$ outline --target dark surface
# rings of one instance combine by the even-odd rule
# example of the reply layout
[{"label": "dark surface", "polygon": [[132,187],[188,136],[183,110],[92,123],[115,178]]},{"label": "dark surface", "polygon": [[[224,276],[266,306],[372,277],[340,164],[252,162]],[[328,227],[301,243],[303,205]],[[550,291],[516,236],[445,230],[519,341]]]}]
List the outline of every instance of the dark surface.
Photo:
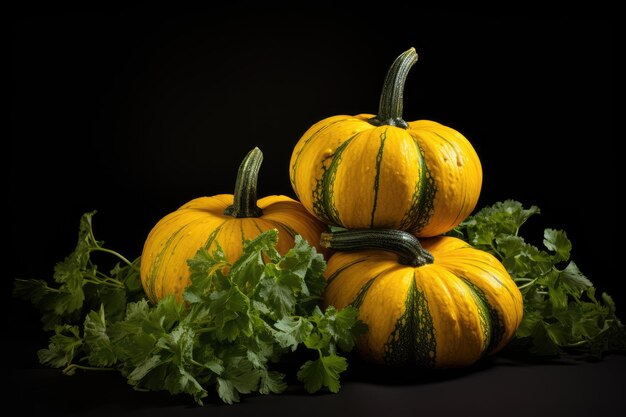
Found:
[{"label": "dark surface", "polygon": [[215,401],[209,401],[202,407],[195,405],[190,397],[179,396],[173,397],[166,393],[144,392],[133,391],[118,374],[110,373],[82,373],[69,377],[51,369],[25,369],[17,372],[17,398],[12,399],[23,415],[36,415],[119,416],[270,416],[283,415],[306,416],[460,416],[553,416],[623,416],[626,411],[626,385],[618,383],[626,372],[626,356],[608,356],[602,362],[586,363],[564,360],[557,362],[531,365],[498,358],[465,371],[447,371],[419,377],[414,374],[385,372],[365,366],[347,372],[340,393],[308,395],[295,384],[281,395],[246,396],[241,403],[228,406]]},{"label": "dark surface", "polygon": [[297,390],[282,396],[250,397],[240,406],[196,408],[188,398],[171,398],[166,394],[135,392],[114,374],[83,374],[66,378],[54,370],[36,369],[36,350],[47,344],[36,313],[27,303],[11,299],[10,290],[13,278],[50,278],[53,266],[73,249],[80,214],[96,209],[95,235],[130,258],[139,255],[146,235],[157,220],[194,197],[232,192],[237,165],[248,150],[257,145],[265,152],[258,193],[293,195],[288,180],[288,162],[294,145],[308,126],[330,115],[376,112],[381,84],[388,66],[398,54],[414,45],[421,57],[407,80],[404,109],[406,120],[432,119],[458,129],[473,143],[483,163],[484,179],[479,207],[509,198],[540,206],[542,214],[528,223],[526,237],[540,245],[543,227],[565,229],[573,242],[573,259],[598,288],[613,295],[621,313],[626,305],[625,284],[616,266],[617,238],[622,223],[617,210],[617,166],[613,121],[613,23],[602,13],[561,11],[554,15],[404,10],[400,19],[367,10],[332,8],[298,12],[284,9],[168,8],[137,6],[94,12],[81,7],[56,9],[29,4],[9,14],[11,21],[10,139],[5,190],[8,202],[3,313],[10,366],[17,373],[11,402],[26,411],[66,415],[302,414],[317,415],[451,415],[616,415],[623,408],[625,357],[609,356],[604,362],[578,365],[491,364],[453,375],[391,385],[378,373],[367,374],[367,366],[349,375],[340,394],[308,396]]}]

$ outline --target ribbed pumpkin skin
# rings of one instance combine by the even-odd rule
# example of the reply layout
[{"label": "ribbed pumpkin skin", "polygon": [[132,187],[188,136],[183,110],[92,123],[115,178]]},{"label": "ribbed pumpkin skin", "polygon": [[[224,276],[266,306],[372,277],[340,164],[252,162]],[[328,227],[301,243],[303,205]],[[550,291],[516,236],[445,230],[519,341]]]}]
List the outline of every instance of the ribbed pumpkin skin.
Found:
[{"label": "ribbed pumpkin skin", "polygon": [[223,194],[194,199],[160,220],[151,231],[144,245],[141,261],[141,280],[145,291],[150,300],[156,301],[170,294],[176,295],[178,299],[182,299],[184,289],[190,282],[187,260],[194,257],[196,253],[209,239],[215,232],[215,240],[209,248],[210,253],[216,249],[216,242],[220,245],[228,260],[232,263],[242,255],[244,239],[251,239],[264,231],[276,228],[279,233],[277,249],[283,255],[294,245],[294,235],[299,234],[319,251],[324,253],[319,244],[320,235],[325,226],[308,213],[299,202],[285,196],[270,196],[259,199],[256,204],[264,211],[261,217],[235,218],[224,214],[224,210],[233,204],[233,195]]},{"label": "ribbed pumpkin skin", "polygon": [[376,250],[333,253],[325,273],[328,283],[324,298],[326,304],[341,308],[350,304],[359,307],[360,317],[369,327],[368,332],[361,336],[357,344],[357,350],[364,359],[374,362],[395,365],[417,365],[437,368],[460,367],[470,365],[485,355],[498,351],[510,341],[521,321],[523,309],[521,293],[500,262],[490,254],[473,248],[461,240],[449,236],[421,240],[422,247],[434,255],[434,263],[416,267],[399,264],[397,255],[391,252]]},{"label": "ribbed pumpkin skin", "polygon": [[374,115],[363,114],[355,116],[334,116],[316,123],[302,137],[294,149],[290,163],[291,184],[298,198],[307,210],[326,223],[351,229],[368,228],[387,228],[407,231],[419,237],[437,236],[451,230],[466,218],[476,206],[482,185],[482,169],[478,156],[469,141],[456,130],[432,121],[422,120],[408,123],[408,129],[392,126],[374,126],[367,121]]}]

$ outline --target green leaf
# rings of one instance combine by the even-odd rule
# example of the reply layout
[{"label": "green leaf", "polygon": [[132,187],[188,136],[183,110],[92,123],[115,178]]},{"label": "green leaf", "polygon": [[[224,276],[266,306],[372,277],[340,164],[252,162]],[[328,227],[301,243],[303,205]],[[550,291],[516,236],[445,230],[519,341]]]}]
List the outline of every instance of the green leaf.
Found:
[{"label": "green leaf", "polygon": [[572,245],[565,232],[560,230],[549,229],[545,229],[544,234],[544,238],[543,242],[548,250],[555,252],[555,263],[568,260],[570,256]]},{"label": "green leaf", "polygon": [[572,327],[572,336],[575,340],[578,339],[592,339],[596,337],[601,332],[601,328],[599,327],[596,319],[591,317],[586,316],[579,311],[577,311],[573,314]]},{"label": "green leaf", "polygon": [[293,351],[295,351],[299,345],[305,341],[313,329],[313,325],[310,321],[303,317],[295,317],[285,316],[275,323],[274,326],[277,330],[274,334],[278,342],[282,347],[289,348]]},{"label": "green leaf", "polygon": [[221,399],[226,403],[231,404],[240,400],[239,394],[247,394],[257,389],[261,375],[261,372],[254,367],[246,358],[240,357],[234,357],[229,359],[223,376],[217,378],[217,392]]},{"label": "green leaf", "polygon": [[524,316],[515,336],[514,345],[523,347],[531,355],[552,356],[567,352],[585,353],[598,357],[614,348],[626,351],[626,329],[615,314],[614,305],[609,297],[596,298],[593,283],[583,275],[574,262],[570,261],[563,270],[559,264],[568,261],[572,250],[572,244],[563,230],[545,229],[542,242],[548,251],[541,250],[524,239],[521,227],[528,218],[539,211],[535,206],[527,210],[518,202],[508,200],[482,209],[459,225],[453,233],[477,247],[495,255],[501,261],[518,285],[523,296]]},{"label": "green leaf", "polygon": [[64,324],[76,325],[84,322],[86,312],[104,305],[105,311],[110,320],[118,320],[123,317],[125,306],[128,300],[140,298],[142,292],[139,276],[139,257],[129,265],[122,266],[118,264],[111,270],[111,276],[102,273],[90,258],[93,252],[105,252],[128,263],[127,259],[118,253],[102,246],[103,242],[95,239],[92,228],[92,218],[95,212],[86,213],[81,217],[77,242],[74,251],[55,265],[53,278],[54,286],[43,280],[15,280],[14,295],[31,301],[41,312],[45,330],[53,330],[57,325]]},{"label": "green leaf", "polygon": [[56,368],[60,368],[65,367],[72,363],[76,355],[80,353],[84,342],[80,335],[80,331],[78,326],[61,325],[56,327],[55,334],[50,339],[50,343],[47,349],[42,349],[38,351],[38,356],[41,363]]},{"label": "green leaf", "polygon": [[552,257],[548,254],[539,250],[532,245],[526,243],[522,237],[514,235],[499,235],[495,240],[497,248],[500,254],[503,255],[502,262],[510,274],[517,277],[523,277],[541,275],[549,272],[552,268]]},{"label": "green leaf", "polygon": [[128,380],[131,385],[136,385],[143,379],[153,370],[163,364],[161,357],[157,355],[152,355],[154,356],[147,357],[140,362],[128,376]]},{"label": "green leaf", "polygon": [[280,269],[273,265],[267,265],[262,278],[259,283],[259,296],[275,317],[281,317],[290,313],[295,310],[295,305],[297,301],[298,295],[304,284],[304,280],[297,275]]},{"label": "green leaf", "polygon": [[515,276],[524,277],[531,271],[531,266],[529,262],[531,258],[531,246],[526,244],[521,237],[513,235],[499,235],[495,241],[498,249],[503,255],[502,263],[506,267],[507,271]]},{"label": "green leaf", "polygon": [[143,287],[140,276],[141,257],[137,257],[130,265],[123,265],[118,262],[110,272],[110,276],[116,280],[120,281],[124,286],[125,297],[129,302],[138,301],[144,297]]},{"label": "green leaf", "polygon": [[251,240],[244,242],[242,256],[234,262],[230,273],[232,282],[244,289],[246,286],[255,287],[265,267],[263,255],[267,256],[273,263],[281,258],[275,247],[278,241],[278,231],[275,229],[271,229],[260,234]]},{"label": "green leaf", "polygon": [[528,209],[524,209],[521,203],[511,200],[506,200],[487,207],[483,208],[474,215],[462,222],[457,231],[463,230],[468,242],[473,245],[485,248],[489,248],[496,237],[502,234],[509,235],[517,235],[519,228],[533,215],[539,213],[539,209],[534,205]]},{"label": "green leaf", "polygon": [[327,356],[322,356],[318,359],[313,361],[310,360],[304,363],[297,374],[298,380],[303,382],[307,392],[312,393],[319,391],[323,387],[327,387],[332,393],[336,393],[340,390],[339,374],[347,369],[347,362],[345,358],[335,355],[329,355]]},{"label": "green leaf", "polygon": [[563,346],[569,343],[569,333],[567,327],[560,323],[555,323],[549,324],[544,322],[544,327],[548,336],[553,342],[555,346]]},{"label": "green leaf", "polygon": [[52,330],[65,319],[73,318],[78,309],[82,306],[85,297],[82,287],[71,288],[65,285],[58,288],[50,287],[44,280],[15,280],[13,294],[17,297],[30,301],[43,313],[42,320],[44,326],[44,330]]},{"label": "green leaf", "polygon": [[287,384],[284,381],[284,374],[278,372],[272,371],[263,370],[260,375],[259,388],[259,392],[262,394],[276,393],[277,394],[281,393],[287,388]]},{"label": "green leaf", "polygon": [[41,310],[54,310],[55,295],[60,291],[56,288],[52,288],[43,280],[36,280],[34,279],[30,280],[16,279],[14,282],[13,296],[22,299],[31,301],[33,304],[41,306]]},{"label": "green leaf", "polygon": [[306,240],[299,235],[296,235],[294,245],[288,252],[279,264],[281,272],[295,275],[301,279],[301,288],[302,294],[307,296],[312,295],[320,296],[325,286],[325,281],[323,276],[326,266],[322,255],[316,252],[315,248],[309,245]]},{"label": "green leaf", "polygon": [[104,307],[102,304],[99,312],[93,311],[89,312],[85,320],[84,327],[84,339],[89,349],[88,359],[91,366],[105,367],[113,365],[117,359],[109,337],[107,332]]},{"label": "green leaf", "polygon": [[516,337],[520,339],[531,337],[535,331],[535,328],[542,323],[543,316],[539,311],[535,310],[531,310],[525,313],[522,322],[517,330]]},{"label": "green leaf", "polygon": [[545,322],[541,321],[534,329],[532,336],[532,343],[530,349],[531,353],[538,356],[552,356],[557,355],[562,352],[554,338],[549,334]]},{"label": "green leaf", "polygon": [[568,305],[568,300],[567,295],[562,288],[558,287],[549,287],[548,292],[553,311],[566,310]]},{"label": "green leaf", "polygon": [[250,300],[240,291],[238,287],[234,286],[227,290],[216,292],[211,295],[211,303],[209,306],[209,313],[213,316],[214,324],[217,327],[216,332],[217,339],[221,341],[225,340],[233,341],[242,334],[247,335],[252,334],[253,327],[248,314],[250,307]]},{"label": "green leaf", "polygon": [[[273,369],[283,353],[308,347],[316,351],[321,359],[305,364],[299,373],[311,389],[317,382],[310,382],[309,373],[320,379],[320,386],[335,392],[339,389],[339,375],[347,366],[346,359],[336,355],[337,347],[347,350],[354,348],[354,339],[365,327],[352,307],[340,311],[330,308],[323,313],[318,306],[326,284],[323,274],[326,265],[322,256],[300,236],[296,235],[294,246],[283,256],[277,251],[278,231],[270,230],[245,243],[242,257],[228,261],[214,236],[187,261],[192,281],[184,293],[184,304],[171,295],[154,304],[146,300],[140,278],[140,257],[130,262],[122,255],[105,247],[93,235],[90,213],[81,219],[78,243],[74,251],[55,267],[54,285],[42,280],[16,280],[14,294],[29,300],[41,310],[44,323],[55,330],[48,348],[39,352],[41,363],[63,368],[66,373],[89,368],[79,364],[87,363],[92,367],[118,370],[134,388],[145,390],[163,390],[173,394],[183,393],[192,396],[199,405],[210,389],[214,389],[225,403],[237,403],[242,395],[256,391],[262,394],[283,392],[286,388],[285,375]],[[107,275],[90,257],[94,251],[115,257],[114,266]]]},{"label": "green leaf", "polygon": [[218,377],[217,380],[217,392],[219,396],[222,401],[228,404],[232,404],[240,401],[239,394],[233,382],[229,380]]},{"label": "green leaf", "polygon": [[221,249],[216,250],[212,255],[203,247],[196,252],[195,256],[187,261],[190,271],[190,278],[191,284],[185,289],[184,294],[185,300],[191,303],[200,303],[214,291],[224,290],[228,288],[229,284],[225,277],[221,274],[221,267],[230,266],[222,252]]},{"label": "green leaf", "polygon": [[356,307],[349,306],[337,311],[335,318],[335,326],[334,333],[339,347],[344,351],[349,352],[354,348],[356,339],[359,336],[366,333],[368,329],[367,325],[362,321],[358,319],[359,311]]},{"label": "green leaf", "polygon": [[329,347],[333,347],[332,338],[328,332],[313,332],[307,336],[307,337],[304,341],[305,346],[310,349],[315,350],[328,350]]},{"label": "green leaf", "polygon": [[[355,346],[355,338],[367,330],[367,326],[358,319],[358,309],[351,306],[346,307],[338,312],[333,306],[328,306],[322,316],[318,316],[317,325],[320,332],[326,335],[343,350],[349,351]],[[308,340],[313,345],[317,344],[312,340]]]},{"label": "green leaf", "polygon": [[582,292],[587,290],[592,287],[593,287],[593,283],[586,278],[580,271],[576,264],[572,260],[564,270],[560,272],[560,280],[569,291],[569,292],[574,294],[578,292]]}]

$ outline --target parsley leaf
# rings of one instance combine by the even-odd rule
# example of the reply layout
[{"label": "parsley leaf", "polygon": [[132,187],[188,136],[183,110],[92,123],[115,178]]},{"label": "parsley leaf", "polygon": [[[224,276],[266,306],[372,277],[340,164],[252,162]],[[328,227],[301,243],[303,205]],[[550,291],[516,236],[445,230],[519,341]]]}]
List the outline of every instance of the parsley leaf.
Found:
[{"label": "parsley leaf", "polygon": [[[139,258],[132,262],[120,254],[103,246],[103,242],[95,239],[92,228],[92,219],[96,211],[85,214],[81,217],[77,243],[73,252],[55,266],[53,278],[58,286],[50,286],[46,281],[16,279],[14,285],[14,296],[31,301],[42,313],[42,320],[45,330],[54,330],[57,325],[68,324],[76,325],[81,324],[90,309],[98,309],[102,304],[107,314],[119,317],[123,314],[127,300],[136,299],[142,291],[139,276]],[[95,252],[105,252],[124,262],[124,267],[117,263],[109,275],[101,272],[90,256]]]},{"label": "parsley leaf", "polygon": [[339,391],[340,386],[339,381],[339,374],[347,369],[347,363],[346,358],[331,354],[327,356],[322,356],[318,359],[313,361],[308,361],[302,366],[297,375],[299,381],[303,381],[305,389],[310,393],[318,391],[322,386],[326,386],[330,391],[335,393]]},{"label": "parsley leaf", "polygon": [[88,313],[84,323],[84,340],[90,351],[88,359],[91,366],[107,367],[115,363],[116,358],[110,338],[106,331],[105,311],[102,305],[99,312],[92,311]]},{"label": "parsley leaf", "polygon": [[[50,339],[50,343],[47,349],[38,350],[38,356],[41,363],[49,365],[56,368],[66,367],[71,364],[75,356],[81,352],[83,343],[78,326],[63,325],[55,327],[55,334]],[[66,368],[66,373],[71,373],[70,368]]]},{"label": "parsley leaf", "polygon": [[626,328],[615,314],[615,307],[611,298],[603,293],[601,299],[596,298],[594,285],[570,259],[572,244],[563,230],[545,229],[543,239],[544,248],[539,248],[526,242],[520,234],[520,228],[532,215],[540,213],[535,205],[526,210],[518,201],[507,200],[482,209],[459,225],[451,234],[461,238],[476,247],[491,253],[501,261],[517,284],[523,296],[524,306],[524,317],[510,348],[540,356],[553,356],[567,352],[600,357],[607,352],[617,350],[626,351]]},{"label": "parsley leaf", "polygon": [[274,336],[278,342],[282,347],[289,348],[294,352],[300,344],[304,342],[311,333],[313,329],[313,324],[308,320],[302,317],[291,317],[287,316],[276,322],[274,326],[276,330]]},{"label": "parsley leaf", "polygon": [[[309,393],[324,389],[334,393],[340,389],[340,376],[348,367],[347,361],[339,352],[354,349],[356,337],[368,330],[354,307],[320,309],[320,301],[326,284],[323,275],[326,265],[321,255],[298,235],[293,246],[283,257],[276,249],[278,232],[270,230],[245,243],[240,259],[227,259],[218,244],[211,254],[209,243],[188,260],[192,280],[184,295],[184,304],[169,295],[153,305],[144,297],[139,276],[139,257],[132,262],[94,238],[92,227],[93,211],[81,217],[77,245],[73,252],[55,267],[53,280],[15,280],[14,296],[29,300],[41,311],[44,328],[53,332],[48,347],[38,352],[40,362],[72,374],[78,370],[105,369],[119,371],[135,388],[188,394],[200,405],[212,390],[227,404],[241,401],[242,395],[257,392],[261,394],[280,393],[286,389],[285,375],[276,370],[276,364],[289,352],[308,349],[316,358],[302,363],[296,375]],[[572,245],[564,231],[545,229],[542,248],[529,244],[520,233],[521,226],[533,215],[539,213],[538,207],[524,208],[520,202],[509,200],[481,209],[451,232],[476,247],[494,254],[505,266],[521,290],[524,300],[524,318],[510,347],[532,355],[547,356],[571,352],[600,357],[608,351],[626,350],[626,329],[616,315],[614,302],[606,293],[596,296],[596,288],[570,258]],[[118,263],[106,274],[91,258],[94,252],[102,252],[114,257]]]},{"label": "parsley leaf", "polygon": [[[300,236],[296,236],[294,246],[282,257],[276,249],[278,230],[270,230],[245,243],[240,259],[227,259],[219,245],[209,254],[210,242],[188,261],[192,281],[184,294],[184,304],[171,295],[152,305],[143,295],[139,274],[139,258],[131,262],[93,237],[91,212],[81,218],[78,242],[74,252],[56,266],[54,276],[55,286],[43,280],[16,280],[14,295],[29,300],[43,312],[44,328],[54,330],[48,348],[39,352],[40,362],[72,374],[77,370],[106,369],[119,371],[135,388],[189,394],[200,405],[213,389],[223,402],[230,404],[240,401],[242,395],[257,392],[262,394],[279,393],[286,389],[285,375],[273,368],[284,354],[301,349],[312,349],[320,359],[304,363],[297,377],[311,393],[324,388],[337,393],[340,375],[347,367],[347,360],[338,354],[338,348],[347,351],[354,347],[355,338],[365,330],[356,309],[349,307],[340,311],[329,306],[324,312],[318,307],[325,284],[323,273],[326,265],[322,256]],[[108,274],[102,273],[91,257],[92,252],[106,252],[120,260]]]}]

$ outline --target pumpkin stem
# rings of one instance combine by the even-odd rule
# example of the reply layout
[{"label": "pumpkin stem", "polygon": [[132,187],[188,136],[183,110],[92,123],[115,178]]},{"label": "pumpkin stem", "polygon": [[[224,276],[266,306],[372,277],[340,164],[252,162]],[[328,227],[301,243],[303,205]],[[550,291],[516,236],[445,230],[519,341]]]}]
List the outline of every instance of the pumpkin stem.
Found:
[{"label": "pumpkin stem", "polygon": [[327,232],[321,233],[320,246],[340,251],[350,251],[376,249],[394,252],[399,255],[399,263],[416,267],[422,266],[426,264],[430,264],[434,262],[434,258],[431,253],[424,249],[416,237],[407,232],[390,229],[365,229],[361,230],[340,231],[332,233]]},{"label": "pumpkin stem", "polygon": [[257,186],[258,174],[263,158],[263,154],[259,148],[255,147],[245,157],[239,167],[234,192],[234,201],[232,205],[225,209],[224,214],[237,218],[256,217],[260,217],[263,213],[261,209],[257,205]]},{"label": "pumpkin stem", "polygon": [[417,62],[418,56],[414,48],[410,48],[399,56],[392,64],[387,74],[384,82],[379,104],[379,110],[378,115],[368,121],[370,123],[376,126],[389,125],[404,128],[408,128],[408,124],[402,119],[403,107],[403,95],[406,78],[411,67]]}]

